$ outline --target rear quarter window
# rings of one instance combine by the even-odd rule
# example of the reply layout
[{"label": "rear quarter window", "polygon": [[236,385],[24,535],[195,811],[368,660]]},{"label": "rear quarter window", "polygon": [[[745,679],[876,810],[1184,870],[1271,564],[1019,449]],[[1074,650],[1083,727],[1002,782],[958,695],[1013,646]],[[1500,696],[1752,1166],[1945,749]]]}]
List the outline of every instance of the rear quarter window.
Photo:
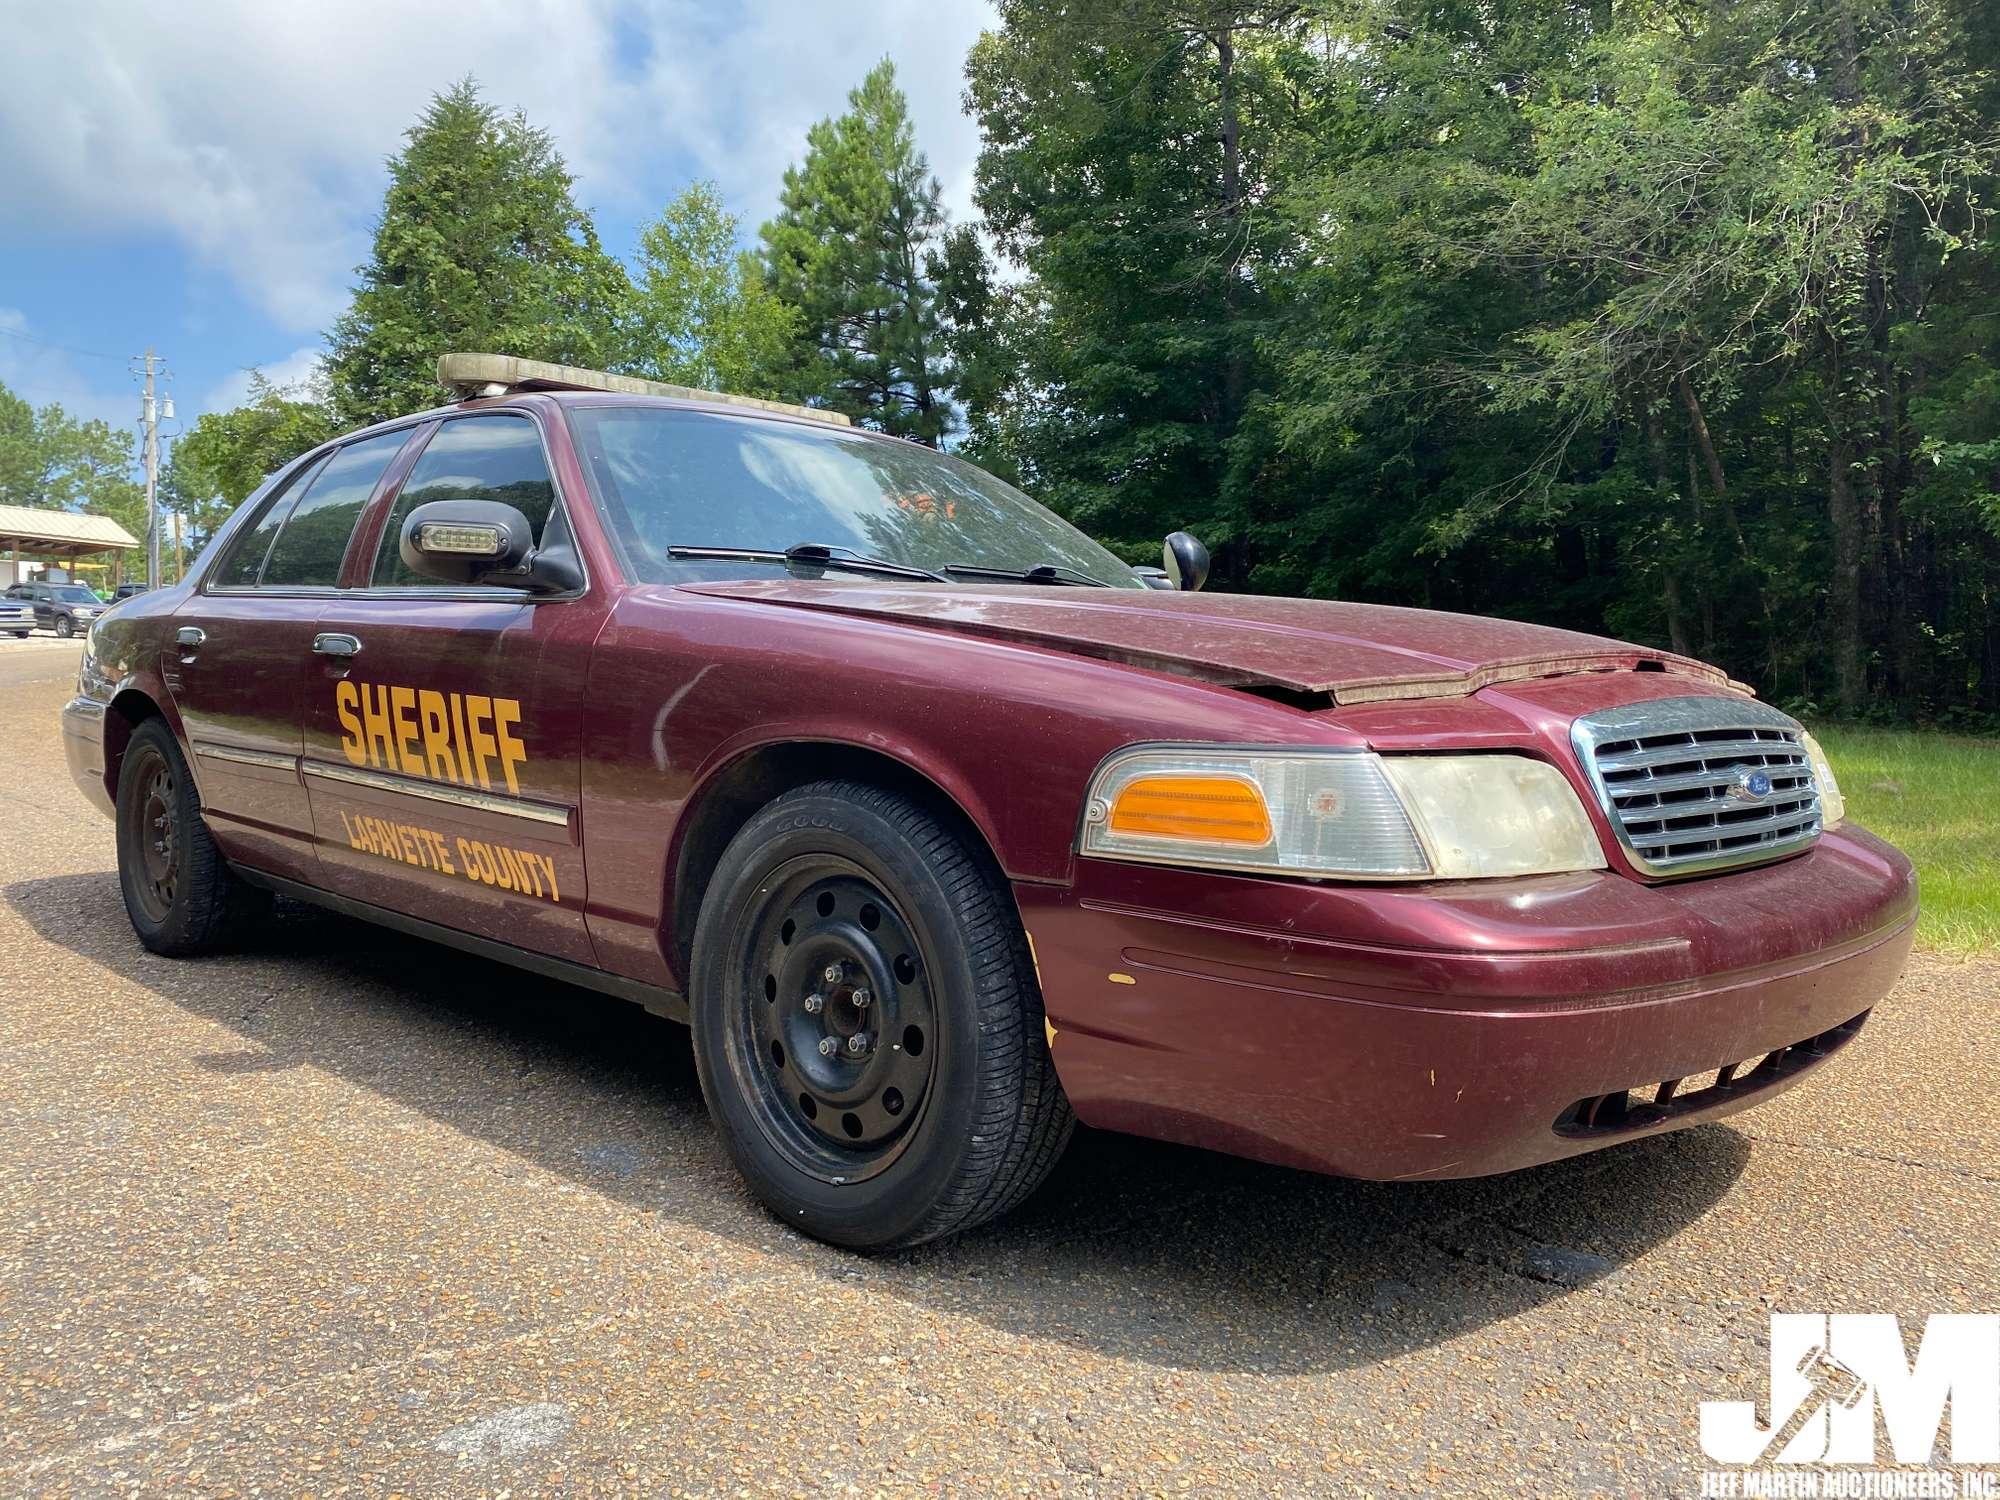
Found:
[{"label": "rear quarter window", "polygon": [[259,580],[262,586],[335,586],[350,536],[363,509],[392,460],[410,435],[401,429],[340,448],[321,466],[294,502],[270,550]]},{"label": "rear quarter window", "polygon": [[255,586],[273,541],[278,534],[294,502],[325,462],[321,460],[318,464],[310,465],[277,495],[265,503],[263,509],[231,543],[228,551],[218,564],[212,579],[213,586],[227,588],[247,588]]}]

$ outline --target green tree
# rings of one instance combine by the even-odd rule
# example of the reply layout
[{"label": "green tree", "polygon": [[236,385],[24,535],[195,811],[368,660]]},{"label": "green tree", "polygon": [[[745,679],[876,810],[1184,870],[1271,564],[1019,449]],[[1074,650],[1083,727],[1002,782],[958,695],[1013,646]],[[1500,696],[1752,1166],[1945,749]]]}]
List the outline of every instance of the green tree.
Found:
[{"label": "green tree", "polygon": [[43,466],[41,441],[33,407],[0,384],[0,504],[25,506],[37,503]]},{"label": "green tree", "polygon": [[278,387],[253,370],[248,401],[234,409],[203,414],[174,445],[162,485],[163,505],[181,512],[197,544],[204,542],[273,471],[340,432],[341,425],[319,391],[303,387]]},{"label": "green tree", "polygon": [[849,96],[849,112],[811,127],[804,161],[785,173],[779,214],[760,230],[770,287],[800,318],[789,379],[792,395],[816,400],[885,431],[935,445],[950,427],[949,369],[928,260],[946,229],[937,184],[915,142],[905,97],[895,83],[892,65],[884,59]]},{"label": "green tree", "polygon": [[[1877,598],[1881,677],[1904,676],[1903,571],[1884,568],[1909,480],[1907,419],[1892,347],[1896,329],[1929,299],[1947,259],[1977,237],[1995,157],[1956,78],[1966,59],[1958,21],[1945,6],[1882,7],[1843,0],[1814,21],[1777,4],[1745,3],[1713,16],[1696,36],[1678,35],[1642,9],[1590,39],[1565,81],[1548,80],[1523,102],[1531,157],[1507,182],[1486,243],[1493,254],[1542,278],[1537,316],[1507,347],[1495,403],[1553,410],[1568,431],[1601,432],[1626,413],[1656,451],[1669,427],[1700,461],[1684,486],[1655,466],[1654,488],[1686,491],[1681,524],[1696,547],[1674,569],[1696,568],[1693,589],[1740,590],[1756,601],[1769,671],[1783,676],[1777,608],[1789,556],[1745,523],[1730,471],[1756,451],[1712,422],[1711,409],[1810,390],[1825,445],[1820,482],[1832,565],[1822,578],[1834,699],[1852,713],[1868,692],[1868,595]],[[1685,641],[1681,580],[1664,578],[1670,634]],[[1785,518],[1801,531],[1823,524],[1811,515]]]},{"label": "green tree", "polygon": [[371,422],[437,404],[434,361],[447,350],[497,352],[595,367],[607,365],[620,347],[619,319],[630,290],[621,266],[602,252],[591,218],[572,199],[572,178],[547,134],[485,102],[469,78],[433,100],[389,165],[390,181],[370,261],[361,267],[353,304],[330,331],[327,370],[335,410],[345,425]]},{"label": "green tree", "polygon": [[632,373],[702,389],[769,397],[780,395],[785,387],[785,365],[800,326],[799,312],[771,293],[754,258],[738,250],[739,221],[725,210],[715,184],[704,181],[691,184],[656,220],[642,228],[631,307]]},{"label": "green tree", "polygon": [[133,483],[134,446],[131,438],[100,419],[78,421],[53,402],[37,410],[0,384],[0,504],[69,510],[86,509],[103,513],[126,498]]},{"label": "green tree", "polygon": [[1135,0],[1076,8],[1002,0],[999,27],[973,48],[968,95],[984,134],[977,193],[991,239],[1022,275],[995,279],[935,270],[973,446],[1087,528],[1137,558],[1171,525],[1190,524],[1214,546],[1222,585],[1519,615],[1671,645],[1714,659],[1781,700],[1992,723],[2000,707],[2000,331],[2000,261],[1987,246],[2000,163],[2000,5],[1993,0],[1858,0],[1522,4]]},{"label": "green tree", "polygon": [[1001,27],[976,44],[968,64],[968,98],[982,126],[976,197],[1001,252],[1027,273],[1028,285],[1007,296],[1013,374],[997,381],[990,367],[966,389],[973,429],[999,432],[1023,477],[1057,508],[1132,556],[1155,557],[1164,531],[1190,524],[1211,543],[1221,586],[1253,582],[1253,511],[1277,500],[1245,426],[1260,379],[1258,346],[1282,258],[1282,223],[1267,211],[1278,151],[1296,122],[1297,7],[1188,0],[1138,0],[1117,6],[1062,8],[1002,0]]}]

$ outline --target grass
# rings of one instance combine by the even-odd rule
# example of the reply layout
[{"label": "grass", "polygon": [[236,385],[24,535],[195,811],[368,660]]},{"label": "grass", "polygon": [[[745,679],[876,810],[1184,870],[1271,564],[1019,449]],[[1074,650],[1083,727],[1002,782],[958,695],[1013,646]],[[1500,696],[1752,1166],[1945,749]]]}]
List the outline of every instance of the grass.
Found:
[{"label": "grass", "polygon": [[1921,895],[1919,944],[1936,950],[1970,953],[2000,949],[2000,741],[1930,732],[1848,727],[1817,728],[1847,802],[1848,817],[1900,847],[1918,867]]}]

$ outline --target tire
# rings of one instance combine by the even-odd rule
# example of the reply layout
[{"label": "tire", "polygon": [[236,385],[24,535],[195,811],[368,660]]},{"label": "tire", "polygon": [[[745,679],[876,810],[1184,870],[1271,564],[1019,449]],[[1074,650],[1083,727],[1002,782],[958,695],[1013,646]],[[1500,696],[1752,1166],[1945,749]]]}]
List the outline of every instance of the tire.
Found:
[{"label": "tire", "polygon": [[13,632],[16,638],[24,640],[29,638],[31,632],[26,630],[21,630]]},{"label": "tire", "polygon": [[61,615],[56,618],[54,625],[55,632],[58,637],[64,639],[69,639],[73,637],[75,632],[75,623],[69,615]]},{"label": "tire", "polygon": [[1062,1153],[1075,1123],[1046,1046],[1044,1011],[1023,929],[1006,888],[981,851],[903,795],[859,782],[827,781],[786,792],[752,817],[719,859],[698,917],[691,966],[690,1006],[695,1060],[704,1096],[736,1168],[765,1205],[785,1223],[831,1244],[862,1251],[895,1250],[965,1230],[1012,1208],[1042,1181]]},{"label": "tire", "polygon": [[187,764],[165,720],[153,717],[140,725],[130,739],[121,764],[116,802],[116,828],[120,885],[129,919],[142,944],[152,952],[173,957],[192,956],[221,949],[247,920],[268,908],[268,897],[235,878],[220,855],[204,823]]}]

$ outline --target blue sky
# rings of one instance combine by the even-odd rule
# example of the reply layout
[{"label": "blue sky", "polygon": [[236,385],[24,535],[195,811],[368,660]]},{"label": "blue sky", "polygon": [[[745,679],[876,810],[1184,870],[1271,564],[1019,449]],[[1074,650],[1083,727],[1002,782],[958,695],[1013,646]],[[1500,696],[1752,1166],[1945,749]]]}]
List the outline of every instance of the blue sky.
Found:
[{"label": "blue sky", "polygon": [[497,104],[520,108],[557,138],[609,250],[629,255],[638,227],[696,176],[714,179],[750,234],[773,207],[783,168],[799,154],[808,124],[843,107],[846,92],[884,54],[895,61],[918,132],[954,217],[968,216],[976,131],[960,110],[964,51],[993,18],[987,0],[872,0],[866,4],[763,0],[721,5],[680,0],[344,0],[201,0],[188,5],[90,0],[13,10],[0,63],[0,357],[0,380],[23,398],[133,428],[138,404],[128,358],[150,344],[169,358],[181,424],[240,399],[251,366],[284,381],[309,369],[322,330],[345,305],[353,267],[365,256],[385,179],[383,163],[431,93],[470,72]]}]

